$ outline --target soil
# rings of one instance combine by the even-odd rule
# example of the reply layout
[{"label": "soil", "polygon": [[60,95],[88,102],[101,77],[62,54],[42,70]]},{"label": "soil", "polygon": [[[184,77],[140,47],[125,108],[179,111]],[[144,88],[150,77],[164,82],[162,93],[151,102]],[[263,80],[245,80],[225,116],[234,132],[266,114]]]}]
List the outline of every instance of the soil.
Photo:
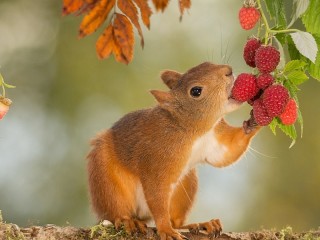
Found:
[{"label": "soil", "polygon": [[[155,228],[148,228],[147,234],[136,234],[132,236],[127,235],[124,230],[116,231],[112,225],[104,226],[100,224],[89,228],[80,228],[69,226],[62,227],[50,224],[43,226],[32,226],[24,228],[20,227],[15,224],[11,224],[3,222],[0,222],[0,240],[40,240],[44,240],[48,239],[52,240],[61,239],[71,240],[88,239],[110,239],[114,240],[121,239],[147,239],[151,240],[154,239],[158,240],[159,238]],[[320,228],[319,230],[302,233],[293,233],[291,228],[289,227],[279,231],[264,230],[253,232],[246,232],[238,233],[234,232],[222,233],[219,237],[215,238],[212,236],[205,235],[204,233],[194,234],[187,232],[182,232],[189,240],[205,240],[209,239],[226,240],[261,240],[265,239],[274,240],[293,240],[297,239],[306,240],[320,240]]]}]

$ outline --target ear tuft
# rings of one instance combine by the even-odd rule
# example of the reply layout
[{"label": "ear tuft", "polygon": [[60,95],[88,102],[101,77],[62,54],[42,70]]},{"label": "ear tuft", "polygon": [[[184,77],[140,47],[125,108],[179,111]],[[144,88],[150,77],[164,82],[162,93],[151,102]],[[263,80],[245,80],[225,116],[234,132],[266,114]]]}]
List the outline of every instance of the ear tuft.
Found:
[{"label": "ear tuft", "polygon": [[150,92],[155,98],[160,105],[161,106],[171,105],[170,104],[171,100],[172,102],[172,97],[171,93],[157,90],[151,90]]},{"label": "ear tuft", "polygon": [[163,81],[169,88],[170,89],[174,88],[178,83],[179,79],[181,78],[182,74],[178,72],[170,70],[166,70],[161,73],[161,78]]}]

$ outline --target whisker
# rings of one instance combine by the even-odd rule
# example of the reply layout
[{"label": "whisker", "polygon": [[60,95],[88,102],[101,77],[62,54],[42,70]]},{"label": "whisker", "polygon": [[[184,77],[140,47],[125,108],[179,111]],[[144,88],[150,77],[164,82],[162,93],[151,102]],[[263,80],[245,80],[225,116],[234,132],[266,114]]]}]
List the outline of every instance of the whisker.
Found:
[{"label": "whisker", "polygon": [[256,150],[250,146],[248,148],[253,151],[262,156],[269,158],[278,158],[274,156],[270,156],[262,153]]},{"label": "whisker", "polygon": [[190,202],[191,205],[192,203],[192,201],[190,197],[185,188],[180,179],[179,178],[179,183],[180,183],[184,191],[187,196],[187,197]]}]

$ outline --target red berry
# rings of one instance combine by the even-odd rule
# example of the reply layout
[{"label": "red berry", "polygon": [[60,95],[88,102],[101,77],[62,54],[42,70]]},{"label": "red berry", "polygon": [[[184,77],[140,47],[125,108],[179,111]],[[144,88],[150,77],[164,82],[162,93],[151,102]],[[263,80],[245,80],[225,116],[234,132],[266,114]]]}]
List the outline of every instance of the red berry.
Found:
[{"label": "red berry", "polygon": [[264,89],[271,85],[274,81],[274,79],[272,75],[268,73],[264,73],[260,74],[257,78],[257,86],[261,89],[263,90]]},{"label": "red berry", "polygon": [[262,100],[261,98],[254,101],[253,106],[253,113],[256,123],[261,126],[265,126],[270,124],[273,118],[269,116],[265,107],[263,104]]},{"label": "red berry", "polygon": [[260,39],[252,38],[248,40],[244,48],[243,56],[245,61],[247,64],[248,65],[252,67],[256,67],[255,60],[255,55],[256,51],[261,45]]},{"label": "red berry", "polygon": [[290,99],[285,107],[284,111],[279,117],[281,120],[283,124],[288,125],[294,124],[297,118],[297,105],[294,99]]},{"label": "red berry", "polygon": [[241,27],[246,30],[249,30],[253,28],[259,20],[260,18],[260,13],[256,8],[252,7],[242,7],[239,12],[239,19]]},{"label": "red berry", "polygon": [[10,103],[11,105],[11,100],[7,98],[5,98],[1,96],[0,97],[0,120],[6,115],[9,109]]},{"label": "red berry", "polygon": [[285,107],[287,103],[289,98],[289,94],[287,89],[284,86],[280,85],[272,85],[265,89],[265,90],[262,96],[262,99],[263,103],[267,110],[268,114],[270,117],[274,117],[278,116],[283,113]]},{"label": "red berry", "polygon": [[234,83],[234,85],[232,89],[232,97],[236,100],[242,102],[243,102],[247,101],[255,96],[259,90],[256,84],[256,78],[254,75],[246,73],[241,73],[236,79]]},{"label": "red berry", "polygon": [[256,66],[260,72],[265,73],[269,73],[276,69],[276,68],[280,61],[280,54],[278,50],[272,46],[262,46],[256,50],[255,58],[255,62]]},{"label": "red berry", "polygon": [[256,100],[260,98],[263,93],[263,90],[260,89],[256,95],[252,98],[247,101],[249,105],[253,106],[253,104]]}]

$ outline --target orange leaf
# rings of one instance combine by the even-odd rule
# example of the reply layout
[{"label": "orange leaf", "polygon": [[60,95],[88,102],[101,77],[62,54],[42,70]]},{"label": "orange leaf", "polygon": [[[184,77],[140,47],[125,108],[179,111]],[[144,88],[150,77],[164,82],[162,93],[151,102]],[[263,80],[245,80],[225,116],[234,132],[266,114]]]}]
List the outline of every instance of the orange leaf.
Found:
[{"label": "orange leaf", "polygon": [[143,22],[148,29],[150,29],[150,17],[152,14],[152,12],[148,4],[147,0],[133,0],[140,9],[141,17]]},{"label": "orange leaf", "polygon": [[110,11],[114,6],[115,2],[115,0],[100,0],[83,19],[80,26],[79,37],[84,37],[96,31],[99,26],[104,22],[108,15]]},{"label": "orange leaf", "polygon": [[98,1],[100,0],[83,0],[87,3],[90,4],[94,4]]},{"label": "orange leaf", "polygon": [[103,33],[98,39],[96,43],[96,50],[98,54],[99,58],[103,59],[104,58],[108,58],[112,52],[114,47],[114,41],[113,30],[113,26],[110,24],[105,30]]},{"label": "orange leaf", "polygon": [[179,5],[181,16],[182,17],[184,13],[185,8],[186,9],[189,9],[191,6],[191,0],[179,0]]},{"label": "orange leaf", "polygon": [[63,0],[63,7],[62,14],[65,15],[71,14],[75,12],[76,12],[81,9],[84,4],[83,0]]},{"label": "orange leaf", "polygon": [[169,1],[170,0],[153,0],[153,3],[157,11],[161,10],[163,12],[167,6]]},{"label": "orange leaf", "polygon": [[118,6],[121,11],[129,18],[135,27],[136,27],[141,38],[141,45],[143,48],[144,44],[144,40],[141,28],[139,23],[138,12],[136,7],[132,1],[133,0],[118,0]]},{"label": "orange leaf", "polygon": [[[115,45],[114,52],[116,60],[127,64],[132,61],[133,55],[134,38],[133,31],[133,27],[131,23],[128,18],[124,15],[120,14],[117,13],[115,18],[114,21],[114,35]],[[121,51],[118,50],[120,49]]]}]

